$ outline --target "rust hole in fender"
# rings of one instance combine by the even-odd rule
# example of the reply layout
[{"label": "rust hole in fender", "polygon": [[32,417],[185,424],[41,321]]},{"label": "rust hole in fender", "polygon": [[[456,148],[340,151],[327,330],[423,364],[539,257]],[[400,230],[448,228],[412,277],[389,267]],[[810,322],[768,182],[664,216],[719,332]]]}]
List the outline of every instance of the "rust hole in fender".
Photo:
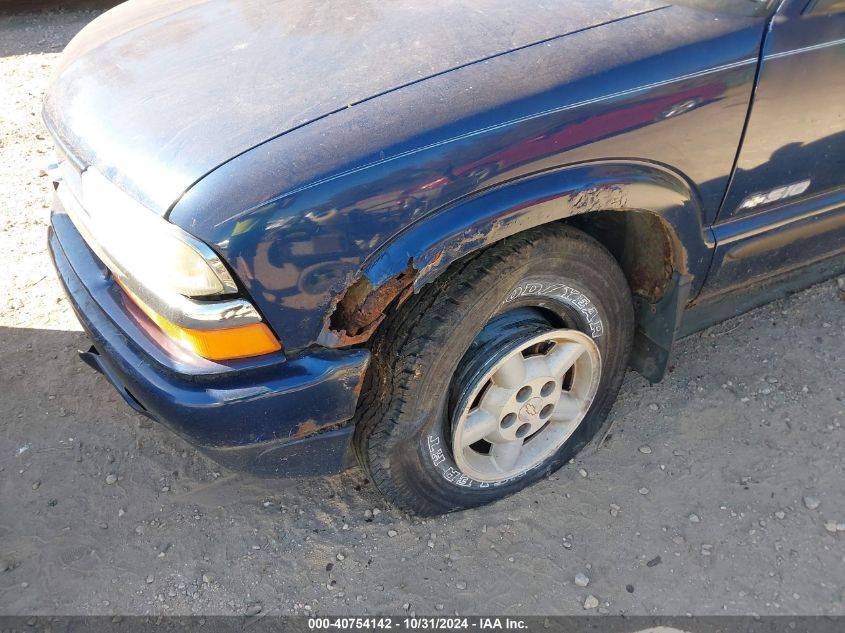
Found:
[{"label": "rust hole in fender", "polygon": [[375,288],[366,277],[359,278],[346,290],[339,300],[329,322],[330,328],[339,337],[336,346],[352,345],[366,341],[385,316],[387,308],[398,298],[402,301],[410,294],[412,285],[418,274],[418,270],[410,260],[407,267],[395,277]]}]

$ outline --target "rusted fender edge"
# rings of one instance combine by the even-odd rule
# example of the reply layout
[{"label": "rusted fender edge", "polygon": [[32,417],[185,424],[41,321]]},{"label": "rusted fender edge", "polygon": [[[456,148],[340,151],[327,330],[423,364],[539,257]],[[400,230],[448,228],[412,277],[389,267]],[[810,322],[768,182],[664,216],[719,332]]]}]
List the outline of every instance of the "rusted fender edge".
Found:
[{"label": "rusted fender edge", "polygon": [[388,306],[401,301],[434,279],[459,258],[507,237],[543,224],[594,211],[632,211],[653,213],[662,219],[672,245],[672,269],[690,279],[691,297],[699,290],[712,257],[712,243],[702,221],[704,215],[699,197],[683,177],[661,166],[637,161],[588,163],[554,170],[494,187],[478,195],[441,208],[407,227],[370,257],[355,281],[336,299],[319,339],[320,344],[332,347],[343,347],[365,342],[383,320]]},{"label": "rusted fender edge", "polygon": [[418,273],[411,259],[405,269],[378,287],[374,287],[367,277],[359,277],[339,296],[329,317],[329,330],[337,337],[334,343],[335,347],[347,346],[366,341],[384,318],[388,307],[401,295],[408,296]]}]

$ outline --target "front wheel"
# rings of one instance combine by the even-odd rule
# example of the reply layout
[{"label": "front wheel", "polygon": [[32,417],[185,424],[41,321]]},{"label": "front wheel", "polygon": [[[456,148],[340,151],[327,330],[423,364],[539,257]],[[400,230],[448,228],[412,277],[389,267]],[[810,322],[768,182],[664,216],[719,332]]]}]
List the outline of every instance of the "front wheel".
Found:
[{"label": "front wheel", "polygon": [[602,430],[623,378],[631,347],[633,319],[630,291],[621,270],[606,249],[586,234],[568,226],[550,225],[512,237],[453,265],[446,273],[409,300],[385,322],[372,340],[372,359],[364,394],[356,414],[355,444],[361,463],[384,496],[400,508],[421,515],[434,515],[481,505],[515,492],[560,468]]}]

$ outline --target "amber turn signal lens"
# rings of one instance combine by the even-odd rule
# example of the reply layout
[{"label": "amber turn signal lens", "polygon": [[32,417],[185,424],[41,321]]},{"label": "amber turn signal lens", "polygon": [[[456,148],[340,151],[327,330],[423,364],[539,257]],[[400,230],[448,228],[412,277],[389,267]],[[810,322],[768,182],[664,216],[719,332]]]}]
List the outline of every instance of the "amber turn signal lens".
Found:
[{"label": "amber turn signal lens", "polygon": [[194,330],[181,327],[172,323],[146,305],[133,293],[115,278],[118,284],[140,309],[166,334],[184,347],[202,357],[211,360],[228,360],[256,356],[274,352],[281,349],[280,343],[263,322],[230,328],[207,330]]}]

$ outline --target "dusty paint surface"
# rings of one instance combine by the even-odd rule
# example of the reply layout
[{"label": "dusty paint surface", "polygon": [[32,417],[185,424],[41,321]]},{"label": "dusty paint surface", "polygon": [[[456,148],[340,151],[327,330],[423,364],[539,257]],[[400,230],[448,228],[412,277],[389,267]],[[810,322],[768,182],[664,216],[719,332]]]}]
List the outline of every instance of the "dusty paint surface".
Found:
[{"label": "dusty paint surface", "polygon": [[[630,373],[611,415],[615,425],[602,447],[521,495],[482,509],[428,521],[412,520],[387,508],[358,469],[335,478],[301,481],[264,481],[223,471],[176,437],[131,412],[104,379],[77,361],[76,350],[88,346],[53,276],[45,249],[47,178],[38,174],[51,149],[37,115],[38,101],[59,48],[93,13],[70,12],[0,20],[0,139],[0,249],[13,254],[0,270],[0,424],[0,613],[242,614],[255,601],[268,613],[448,613],[581,614],[589,593],[611,614],[845,614],[845,533],[827,531],[825,523],[845,521],[843,398],[845,311],[836,285],[831,281],[680,342],[665,382],[654,386]],[[591,578],[586,589],[573,583],[578,572]],[[816,497],[821,505],[808,510],[803,498]]]}]

